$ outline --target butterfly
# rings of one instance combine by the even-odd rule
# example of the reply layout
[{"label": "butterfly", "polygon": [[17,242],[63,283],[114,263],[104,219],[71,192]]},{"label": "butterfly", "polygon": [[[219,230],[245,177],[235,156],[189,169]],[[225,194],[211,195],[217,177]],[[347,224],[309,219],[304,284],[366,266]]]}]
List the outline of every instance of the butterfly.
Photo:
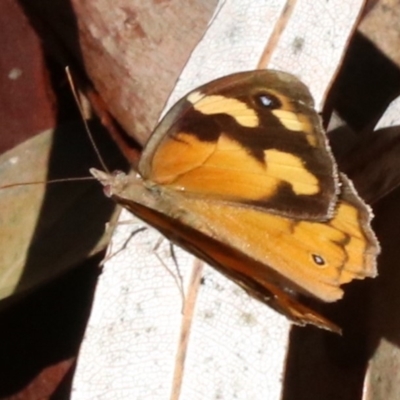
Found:
[{"label": "butterfly", "polygon": [[109,174],[92,168],[91,173],[104,185],[106,194],[143,220],[156,228],[169,239],[210,264],[242,287],[252,296],[267,304],[299,325],[311,324],[339,333],[339,327],[299,300],[299,293],[330,303],[343,297],[342,285],[356,279],[376,276],[376,259],[381,248],[370,226],[372,212],[359,197],[350,180],[338,171],[308,88],[292,74],[271,70],[257,70],[233,74],[208,83],[192,91],[174,105],[158,125],[143,150],[137,172]]}]

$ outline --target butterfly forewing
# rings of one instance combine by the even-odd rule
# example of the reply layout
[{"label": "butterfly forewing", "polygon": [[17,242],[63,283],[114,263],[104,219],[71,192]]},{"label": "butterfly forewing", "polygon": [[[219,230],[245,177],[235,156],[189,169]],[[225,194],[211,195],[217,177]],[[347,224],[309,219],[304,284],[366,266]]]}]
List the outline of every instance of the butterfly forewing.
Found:
[{"label": "butterfly forewing", "polygon": [[325,220],[331,216],[336,202],[337,186],[337,175],[335,166],[308,89],[293,76],[282,72],[261,70],[250,73],[241,73],[226,77],[195,90],[175,105],[167,116],[160,124],[146,146],[140,166],[140,172],[147,182],[177,191],[184,191],[186,196],[235,202],[264,209],[270,212],[295,218]]}]

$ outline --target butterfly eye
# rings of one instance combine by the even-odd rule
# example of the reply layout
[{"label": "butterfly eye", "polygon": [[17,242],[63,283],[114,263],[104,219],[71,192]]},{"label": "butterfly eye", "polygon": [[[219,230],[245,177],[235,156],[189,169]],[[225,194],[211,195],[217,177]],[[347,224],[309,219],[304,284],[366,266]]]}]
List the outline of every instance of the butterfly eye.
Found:
[{"label": "butterfly eye", "polygon": [[269,93],[258,93],[255,97],[257,104],[264,108],[272,109],[276,109],[281,107],[282,105],[279,99],[275,96]]},{"label": "butterfly eye", "polygon": [[312,254],[312,258],[316,265],[317,264],[319,266],[324,266],[325,264],[325,262],[324,258],[316,254]]}]

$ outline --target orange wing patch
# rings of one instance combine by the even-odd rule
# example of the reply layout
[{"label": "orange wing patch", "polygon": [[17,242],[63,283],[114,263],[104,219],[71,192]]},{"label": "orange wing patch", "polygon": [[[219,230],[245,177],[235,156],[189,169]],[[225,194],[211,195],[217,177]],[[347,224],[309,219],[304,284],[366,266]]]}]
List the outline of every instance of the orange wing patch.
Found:
[{"label": "orange wing patch", "polygon": [[[148,179],[155,183],[169,186],[176,189],[226,200],[236,200],[245,197],[249,200],[258,200],[273,196],[276,192],[280,183],[285,182],[289,184],[296,195],[308,195],[317,194],[320,190],[317,178],[304,168],[302,160],[292,154],[273,150],[265,150],[265,164],[260,162],[249,154],[243,147],[223,134],[219,137],[218,142],[214,143],[201,142],[191,135],[179,133],[174,140],[168,140],[162,143],[154,156],[152,164],[152,174]],[[221,185],[221,181],[227,184]]]},{"label": "orange wing patch", "polygon": [[243,102],[233,98],[229,98],[222,96],[212,95],[208,96],[199,92],[192,92],[187,98],[193,105],[194,109],[206,115],[220,114],[223,113],[232,116],[237,122],[239,124],[244,127],[255,127],[259,126],[259,119],[257,113]]},{"label": "orange wing patch", "polygon": [[182,133],[177,136],[175,141],[168,141],[162,144],[153,159],[152,167],[152,174],[149,178],[150,181],[167,186],[176,190],[182,190],[189,194],[197,194],[211,199],[215,198],[233,201],[244,198],[248,200],[257,200],[274,195],[280,180],[276,177],[271,177],[267,172],[268,167],[252,157],[237,143],[222,134],[219,138],[217,143],[208,143],[200,142],[190,135]]},{"label": "orange wing patch", "polygon": [[274,150],[265,150],[265,156],[267,164],[267,174],[276,178],[276,186],[281,182],[286,182],[290,184],[295,194],[300,195],[311,195],[316,194],[320,191],[320,187],[317,178],[305,168],[302,160],[298,157],[292,154]]}]

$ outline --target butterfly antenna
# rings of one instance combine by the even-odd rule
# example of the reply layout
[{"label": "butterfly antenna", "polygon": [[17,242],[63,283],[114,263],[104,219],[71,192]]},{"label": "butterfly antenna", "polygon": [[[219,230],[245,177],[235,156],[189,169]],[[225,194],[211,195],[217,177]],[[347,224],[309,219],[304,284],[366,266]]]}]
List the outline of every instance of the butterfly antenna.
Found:
[{"label": "butterfly antenna", "polygon": [[75,100],[82,118],[85,128],[87,134],[94,150],[101,165],[104,170],[108,173],[110,173],[109,169],[108,169],[104,160],[100,153],[100,152],[92,135],[87,122],[87,116],[85,112],[79,95],[76,89],[76,85],[75,84],[69,67],[67,65],[66,70],[66,74]]},{"label": "butterfly antenna", "polygon": [[47,184],[59,183],[70,182],[95,180],[95,178],[93,177],[78,177],[74,178],[71,178],[53,179],[49,181],[36,181],[24,182],[9,184],[4,185],[0,186],[0,189],[7,189],[15,187],[26,186],[31,185],[42,184],[49,185]]}]

